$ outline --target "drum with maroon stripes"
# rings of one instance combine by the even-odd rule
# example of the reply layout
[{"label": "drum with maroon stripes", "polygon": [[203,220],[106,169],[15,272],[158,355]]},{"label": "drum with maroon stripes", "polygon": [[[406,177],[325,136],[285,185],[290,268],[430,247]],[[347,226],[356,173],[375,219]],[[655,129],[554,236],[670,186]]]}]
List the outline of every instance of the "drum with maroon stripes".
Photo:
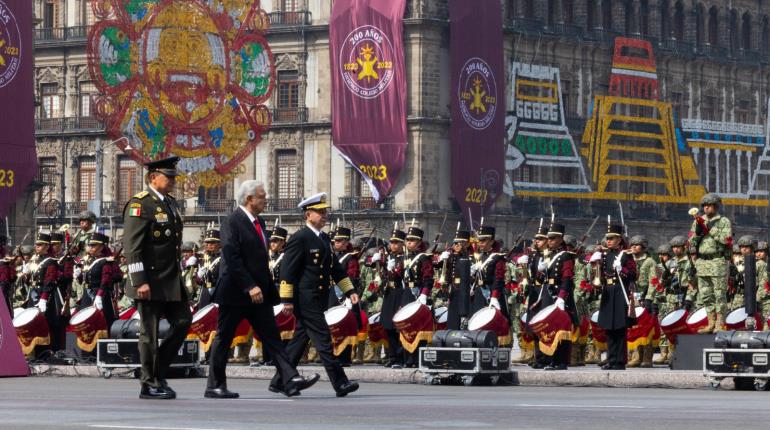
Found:
[{"label": "drum with maroon stripes", "polygon": [[679,309],[668,313],[660,322],[661,329],[671,344],[677,344],[677,335],[682,334],[692,334],[693,332],[687,324],[687,319],[689,315],[688,311],[684,309]]},{"label": "drum with maroon stripes", "polygon": [[448,313],[448,309],[445,305],[441,307],[434,308],[434,317],[436,328],[436,330],[447,330]]},{"label": "drum with maroon stripes", "polygon": [[[725,330],[746,330],[746,319],[749,318],[744,306],[729,312],[724,322]],[[760,313],[757,312],[754,314],[755,326],[754,330],[761,331],[763,330],[764,321]]]},{"label": "drum with maroon stripes", "polygon": [[602,350],[607,350],[607,338],[606,331],[598,324],[599,316],[599,310],[592,312],[590,320],[591,332],[595,348]]},{"label": "drum with maroon stripes", "polygon": [[282,340],[288,340],[293,337],[296,326],[296,318],[293,313],[284,313],[285,305],[283,304],[274,305],[274,318]]},{"label": "drum with maroon stripes", "polygon": [[360,324],[357,336],[358,343],[365,343],[368,336],[368,328],[369,322],[368,317],[364,309],[359,308]]},{"label": "drum with maroon stripes", "polygon": [[368,335],[370,343],[374,346],[381,345],[388,345],[387,335],[383,325],[381,321],[381,313],[378,312],[369,317]]},{"label": "drum with maroon stripes", "polygon": [[357,339],[358,325],[355,316],[352,311],[342,304],[328,309],[324,314],[325,319],[331,334],[333,350],[335,355],[340,355],[347,346],[357,344]]},{"label": "drum with maroon stripes", "polygon": [[136,312],[136,308],[137,307],[131,306],[120,311],[119,314],[118,319],[123,320],[129,320]]},{"label": "drum with maroon stripes", "polygon": [[36,346],[43,346],[50,345],[50,332],[48,324],[44,316],[37,307],[22,310],[13,320],[13,324],[24,354],[28,355],[33,352]]},{"label": "drum with maroon stripes", "polygon": [[699,329],[703,328],[708,326],[708,313],[706,308],[702,307],[691,313],[687,318],[687,325],[692,333],[697,333]]},{"label": "drum with maroon stripes", "polygon": [[660,331],[655,317],[642,306],[635,307],[636,320],[636,324],[630,327],[627,332],[627,348],[630,351],[639,347],[649,345],[656,346],[659,341]]},{"label": "drum with maroon stripes", "polygon": [[571,340],[573,326],[571,316],[555,304],[553,304],[541,310],[530,320],[529,325],[539,342],[540,351],[549,356],[554,354],[560,342]]},{"label": "drum with maroon stripes", "polygon": [[414,301],[404,306],[396,312],[393,318],[394,327],[399,331],[402,345],[407,352],[412,353],[418,348],[421,341],[430,342],[432,338],[434,329],[434,318],[433,314],[428,306],[422,304],[418,301]]},{"label": "drum with maroon stripes", "polygon": [[527,316],[527,312],[524,312],[519,318],[519,332],[521,337],[520,340],[521,345],[520,346],[521,349],[534,349],[534,338],[526,322]]},{"label": "drum with maroon stripes", "polygon": [[474,331],[489,330],[494,331],[498,339],[498,346],[510,346],[512,342],[509,325],[507,320],[499,310],[490,306],[481,309],[474,314],[468,321],[468,330]]},{"label": "drum with maroon stripes", "polygon": [[573,327],[572,342],[577,345],[583,345],[587,344],[590,327],[589,317],[583,315],[580,319],[580,324]]},{"label": "drum with maroon stripes", "polygon": [[82,309],[72,316],[69,322],[68,330],[76,334],[76,343],[79,348],[86,352],[92,352],[95,348],[99,339],[108,338],[107,324],[104,314],[101,310],[97,310],[93,305]]},{"label": "drum with maroon stripes", "polygon": [[193,316],[191,325],[189,330],[188,339],[193,339],[198,338],[201,342],[203,351],[208,352],[216,333],[218,317],[218,304],[212,303],[197,311]]}]

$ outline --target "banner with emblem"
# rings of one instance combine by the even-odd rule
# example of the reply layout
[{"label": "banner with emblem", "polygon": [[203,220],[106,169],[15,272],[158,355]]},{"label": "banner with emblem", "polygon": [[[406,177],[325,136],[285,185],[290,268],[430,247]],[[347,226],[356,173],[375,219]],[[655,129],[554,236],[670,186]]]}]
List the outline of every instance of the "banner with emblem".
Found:
[{"label": "banner with emblem", "polygon": [[34,106],[32,28],[32,10],[29,0],[0,0],[0,151],[3,155],[0,159],[0,217],[5,217],[10,209],[25,191],[37,172],[37,159],[34,132]]},{"label": "banner with emblem", "polygon": [[369,185],[376,200],[380,202],[391,192],[404,165],[407,142],[406,115],[406,87],[403,42],[403,16],[405,9],[405,0],[334,0],[329,32],[332,85],[332,132],[334,145],[348,162],[360,172]]},{"label": "banner with emblem", "polygon": [[475,227],[484,211],[491,206],[500,193],[504,177],[504,140],[505,102],[503,96],[505,85],[503,62],[502,14],[500,0],[449,0],[450,25],[451,83],[450,88],[452,119],[450,128],[452,191],[467,222]]}]

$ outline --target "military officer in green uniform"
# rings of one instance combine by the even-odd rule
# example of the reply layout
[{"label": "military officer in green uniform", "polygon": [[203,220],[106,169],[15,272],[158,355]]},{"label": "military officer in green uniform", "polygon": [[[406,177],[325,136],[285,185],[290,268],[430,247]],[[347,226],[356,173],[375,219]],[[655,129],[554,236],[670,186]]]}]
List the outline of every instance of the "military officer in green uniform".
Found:
[{"label": "military officer in green uniform", "polygon": [[[176,393],[167,385],[165,377],[170,364],[186,337],[192,318],[187,296],[182,282],[180,262],[183,221],[174,198],[169,195],[175,184],[177,156],[146,163],[148,171],[146,178],[148,189],[133,196],[124,209],[124,252],[128,265],[128,280],[126,284],[126,295],[136,301],[141,318],[139,341],[139,351],[141,366],[141,384],[140,399],[176,399]],[[171,328],[159,345],[158,330],[161,313],[167,318]]]},{"label": "military officer in green uniform", "polygon": [[768,257],[768,242],[766,241],[759,241],[757,244],[755,251],[755,255],[757,260],[762,260],[766,263],[767,263]]},{"label": "military officer in green uniform", "polygon": [[[635,261],[638,272],[638,277],[636,283],[636,287],[645,306],[650,314],[655,314],[655,310],[653,306],[656,290],[655,285],[657,276],[655,260],[647,253],[648,243],[647,238],[641,235],[635,235],[630,240],[630,249]],[[630,359],[625,367],[652,367],[652,361],[654,348],[651,344],[641,346],[633,351],[629,351]]]},{"label": "military officer in green uniform", "polygon": [[695,263],[698,280],[698,293],[700,301],[706,309],[708,317],[708,324],[699,330],[699,333],[711,333],[721,329],[724,316],[727,311],[727,274],[728,266],[727,259],[732,248],[732,229],[730,220],[718,213],[722,202],[719,196],[710,192],[702,197],[701,204],[703,215],[699,215],[695,209],[689,212],[695,217],[691,227],[690,245],[697,249],[697,259]]}]

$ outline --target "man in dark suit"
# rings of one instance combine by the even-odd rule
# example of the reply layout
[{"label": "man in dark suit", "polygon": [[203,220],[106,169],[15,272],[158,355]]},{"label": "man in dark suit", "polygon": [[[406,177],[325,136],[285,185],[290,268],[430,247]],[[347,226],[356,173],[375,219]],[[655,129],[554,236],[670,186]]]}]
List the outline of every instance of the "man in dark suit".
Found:
[{"label": "man in dark suit", "polygon": [[[313,342],[324,364],[325,369],[338,397],[343,397],[359,388],[358,383],[349,381],[342,367],[332,352],[330,331],[325,319],[324,313],[328,308],[329,291],[334,282],[354,305],[360,300],[347,274],[332,251],[330,239],[322,230],[326,223],[328,206],[325,193],[320,193],[301,202],[299,206],[304,212],[306,225],[291,236],[286,246],[281,269],[280,296],[283,303],[285,312],[293,312],[297,320],[294,336],[288,345],[288,353],[293,366],[298,364],[309,340]],[[281,390],[287,380],[278,372],[273,378],[270,385],[271,390]]]},{"label": "man in dark suit", "polygon": [[228,358],[228,351],[239,323],[244,319],[248,321],[261,340],[264,347],[273,359],[278,374],[285,383],[278,391],[289,397],[299,395],[300,391],[313,385],[321,376],[317,374],[310,378],[299,376],[295,364],[291,363],[280,337],[273,313],[273,306],[279,304],[279,297],[274,287],[268,261],[268,237],[266,233],[264,220],[259,217],[266,204],[266,193],[262,184],[252,180],[241,183],[236,195],[239,206],[221,225],[221,241],[223,245],[223,252],[220,264],[220,274],[213,297],[215,303],[219,304],[218,329],[213,343],[207,387],[204,396],[208,398],[237,398],[238,394],[227,389],[225,371]]},{"label": "man in dark suit", "polygon": [[[148,169],[147,178],[149,189],[133,196],[124,208],[124,224],[123,251],[128,263],[128,278],[125,289],[125,294],[136,301],[141,323],[139,342],[139,351],[141,366],[141,384],[140,399],[173,399],[177,395],[166,383],[165,376],[172,361],[187,335],[192,319],[187,297],[182,282],[179,262],[181,258],[180,250],[183,227],[183,222],[174,198],[169,195],[175,184],[177,156],[146,163]],[[158,331],[161,314],[165,315],[170,325],[170,330],[159,346]]]}]

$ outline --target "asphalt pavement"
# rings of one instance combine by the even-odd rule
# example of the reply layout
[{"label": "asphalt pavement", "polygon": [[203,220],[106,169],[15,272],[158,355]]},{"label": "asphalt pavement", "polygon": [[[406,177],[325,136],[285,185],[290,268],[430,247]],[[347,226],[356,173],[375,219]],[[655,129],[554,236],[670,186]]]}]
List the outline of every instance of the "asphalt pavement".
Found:
[{"label": "asphalt pavement", "polygon": [[664,429],[668,430],[752,428],[764,428],[770,420],[770,392],[744,392],[728,390],[686,389],[654,389],[519,386],[471,387],[441,385],[362,383],[360,390],[343,399],[337,398],[328,382],[322,381],[298,397],[289,399],[267,391],[268,380],[229,379],[229,388],[240,393],[242,398],[235,400],[215,400],[203,398],[205,379],[171,379],[171,386],[180,394],[177,400],[155,401],[138,399],[139,381],[127,378],[98,379],[89,378],[30,377],[0,379],[0,430],[73,429],[162,430],[309,429],[485,429],[610,429],[615,430]]}]

